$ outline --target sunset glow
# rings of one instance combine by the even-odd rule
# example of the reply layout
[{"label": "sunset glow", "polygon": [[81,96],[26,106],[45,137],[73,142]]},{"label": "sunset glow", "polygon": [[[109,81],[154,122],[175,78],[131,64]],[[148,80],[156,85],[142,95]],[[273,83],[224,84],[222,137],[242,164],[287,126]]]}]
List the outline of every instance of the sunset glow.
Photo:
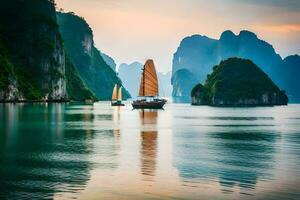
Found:
[{"label": "sunset glow", "polygon": [[278,1],[249,1],[223,0],[200,1],[192,0],[185,1],[181,0],[171,1],[146,0],[142,1],[134,0],[91,0],[87,1],[79,0],[57,0],[57,7],[72,11],[85,18],[94,30],[95,42],[97,47],[103,51],[109,54],[120,64],[124,62],[129,63],[136,61],[143,62],[148,58],[154,58],[157,63],[158,71],[170,71],[172,59],[172,55],[176,50],[180,42],[184,37],[194,34],[199,34],[214,38],[219,38],[222,32],[229,29],[237,33],[241,30],[246,29],[257,33],[259,37],[271,43],[279,54],[283,57],[300,52],[300,1],[294,0],[284,1],[284,5]]}]

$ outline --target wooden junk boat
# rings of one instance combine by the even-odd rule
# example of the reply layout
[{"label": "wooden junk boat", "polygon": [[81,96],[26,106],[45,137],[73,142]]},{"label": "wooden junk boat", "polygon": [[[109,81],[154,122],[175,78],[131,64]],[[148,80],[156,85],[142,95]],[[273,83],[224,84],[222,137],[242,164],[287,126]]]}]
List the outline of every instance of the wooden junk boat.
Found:
[{"label": "wooden junk boat", "polygon": [[163,109],[163,108],[167,101],[163,99],[158,98],[159,89],[158,88],[158,82],[157,75],[155,67],[153,60],[149,59],[150,60],[147,60],[143,68],[142,77],[141,75],[139,94],[138,100],[134,101],[133,101],[132,105],[134,109]]},{"label": "wooden junk boat", "polygon": [[122,102],[122,86],[118,88],[118,86],[119,85],[115,84],[112,95],[111,105],[114,106],[124,106],[124,104]]}]

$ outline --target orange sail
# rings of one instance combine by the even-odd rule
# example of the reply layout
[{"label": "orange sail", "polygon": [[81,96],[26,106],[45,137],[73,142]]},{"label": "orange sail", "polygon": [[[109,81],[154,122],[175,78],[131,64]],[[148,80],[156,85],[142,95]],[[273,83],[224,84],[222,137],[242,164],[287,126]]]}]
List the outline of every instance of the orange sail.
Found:
[{"label": "orange sail", "polygon": [[115,84],[112,95],[112,100],[117,100],[117,85]]},{"label": "orange sail", "polygon": [[139,96],[146,96],[151,97],[158,96],[158,81],[156,71],[153,60],[149,59],[150,60],[147,60],[144,66],[140,84]]},{"label": "orange sail", "polygon": [[122,86],[121,86],[118,91],[118,101],[122,101]]}]

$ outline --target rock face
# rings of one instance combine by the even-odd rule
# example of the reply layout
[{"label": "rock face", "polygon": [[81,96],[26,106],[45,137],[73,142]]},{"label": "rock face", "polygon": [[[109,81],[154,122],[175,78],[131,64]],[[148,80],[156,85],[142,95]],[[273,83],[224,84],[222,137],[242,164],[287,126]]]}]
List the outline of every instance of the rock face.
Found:
[{"label": "rock face", "polygon": [[142,64],[138,62],[134,62],[130,64],[128,64],[124,63],[119,66],[118,71],[119,76],[122,81],[124,85],[128,90],[132,98],[135,99],[137,98],[139,91],[139,87],[143,64]]},{"label": "rock face", "polygon": [[[14,101],[60,101],[71,100],[96,99],[95,95],[88,89],[80,77],[76,69],[67,57],[65,52],[62,38],[59,32],[54,2],[50,0],[28,0],[24,1],[20,0],[3,0],[0,4],[0,100],[1,102]],[[86,46],[86,50],[92,47]]]},{"label": "rock face", "polygon": [[158,72],[159,91],[159,95],[162,97],[171,97],[172,92],[171,77],[171,72],[164,73]]},{"label": "rock face", "polygon": [[198,83],[196,76],[193,73],[186,69],[180,69],[174,74],[172,78],[173,92],[172,94],[174,103],[175,102],[190,102],[191,87],[192,89],[196,83]]},{"label": "rock face", "polygon": [[192,98],[192,104],[195,105],[229,106],[245,106],[268,105],[287,105],[288,99],[284,92],[280,90],[266,74],[256,65],[252,61],[238,58],[230,58],[227,60],[223,61],[218,65],[213,68],[213,72],[209,75],[204,85],[199,84],[194,87],[191,94]]},{"label": "rock face", "polygon": [[86,85],[80,76],[77,69],[68,57],[66,57],[66,76],[67,86],[67,90],[70,100],[79,101],[83,101],[88,99],[92,100],[96,100],[97,99],[95,95]]},{"label": "rock face", "polygon": [[[242,31],[237,35],[230,31],[225,31],[221,36],[219,40],[209,38],[205,36],[197,35],[190,36],[183,39],[173,57],[172,75],[173,82],[177,83],[178,81],[173,77],[179,69],[186,69],[193,73],[198,82],[203,82],[206,78],[207,74],[211,73],[212,67],[221,61],[233,57],[238,57],[252,60],[256,64],[261,67],[262,70],[270,76],[275,83],[286,90],[289,96],[298,97],[294,99],[300,102],[300,98],[298,98],[300,92],[286,86],[282,80],[282,76],[284,76],[288,79],[293,79],[296,75],[289,72],[289,70],[293,71],[292,69],[300,67],[294,62],[289,63],[289,67],[284,70],[280,70],[280,66],[284,65],[285,61],[277,54],[272,46],[266,42],[258,38],[254,33],[247,31]],[[173,85],[173,95],[179,98],[180,94],[176,91],[181,91],[180,87],[185,88],[187,87],[184,85]],[[296,84],[300,85],[300,79]]]},{"label": "rock face", "polygon": [[300,88],[299,90],[300,81],[299,77],[300,71],[300,56],[298,55],[294,55],[286,58],[283,61],[279,66],[279,67],[276,79],[277,80],[280,87],[286,89],[289,98],[289,102],[294,103],[295,103],[299,102],[300,96]]},{"label": "rock face", "polygon": [[113,58],[112,58],[108,55],[104,53],[101,52],[101,55],[107,65],[109,65],[115,72],[116,70],[116,64]]},{"label": "rock face", "polygon": [[[103,100],[110,100],[113,88],[115,84],[123,85],[121,81],[118,77],[116,73],[104,60],[100,52],[94,45],[92,29],[89,26],[84,19],[71,13],[57,13],[59,26],[64,42],[66,50],[71,61],[88,87],[90,89],[95,93],[98,99]],[[124,87],[123,96],[125,99],[131,96]]]},{"label": "rock face", "polygon": [[[9,84],[2,88],[0,94],[1,101],[18,100],[62,100],[67,99],[66,83],[65,78],[65,56],[63,46],[63,42],[58,31],[58,27],[56,21],[56,15],[53,1],[43,0],[39,1],[31,0],[26,1],[16,0],[3,0],[0,4],[0,32],[2,43],[2,58],[10,63],[10,75],[6,77]],[[1,69],[9,67],[1,65]],[[9,60],[4,57],[9,57]]]},{"label": "rock face", "polygon": [[4,48],[2,40],[0,40],[0,102],[9,101],[14,101],[15,99],[19,99],[23,98],[17,87],[16,76],[13,70],[14,66],[12,64],[9,60],[5,49]]}]

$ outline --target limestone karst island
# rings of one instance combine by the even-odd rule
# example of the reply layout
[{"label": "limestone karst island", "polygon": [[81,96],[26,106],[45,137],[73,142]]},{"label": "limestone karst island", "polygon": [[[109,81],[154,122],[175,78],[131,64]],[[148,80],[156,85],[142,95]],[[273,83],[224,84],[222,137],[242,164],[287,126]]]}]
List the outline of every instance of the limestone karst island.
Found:
[{"label": "limestone karst island", "polygon": [[211,74],[207,75],[207,79],[203,85],[200,83],[193,88],[191,93],[193,105],[234,106],[245,105],[261,106],[264,105],[287,105],[288,99],[284,91],[281,91],[265,73],[258,67],[252,61],[238,58],[230,58],[227,60],[223,61],[218,65],[214,66]]}]

